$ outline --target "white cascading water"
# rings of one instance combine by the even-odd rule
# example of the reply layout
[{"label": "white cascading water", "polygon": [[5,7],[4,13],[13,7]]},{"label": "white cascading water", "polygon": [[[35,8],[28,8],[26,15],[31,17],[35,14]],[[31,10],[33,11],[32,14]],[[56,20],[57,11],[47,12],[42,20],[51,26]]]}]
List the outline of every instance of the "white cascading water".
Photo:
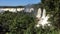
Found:
[{"label": "white cascading water", "polygon": [[36,16],[39,20],[41,16],[41,8],[39,8]]},{"label": "white cascading water", "polygon": [[37,16],[36,16],[39,20],[36,26],[39,27],[40,27],[41,24],[44,28],[44,25],[48,24],[48,26],[50,26],[49,21],[48,23],[49,15],[46,16],[46,11],[47,10],[43,9],[42,17],[41,14],[41,9],[39,7],[38,11]]}]

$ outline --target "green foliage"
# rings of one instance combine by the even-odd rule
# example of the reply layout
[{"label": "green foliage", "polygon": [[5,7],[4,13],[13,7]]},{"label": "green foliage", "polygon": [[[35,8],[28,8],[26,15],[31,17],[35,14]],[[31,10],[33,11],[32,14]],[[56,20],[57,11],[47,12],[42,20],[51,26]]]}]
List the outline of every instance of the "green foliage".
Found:
[{"label": "green foliage", "polygon": [[[31,16],[29,16],[29,15],[24,13],[23,11],[23,13],[21,12],[14,13],[10,12],[5,12],[2,14],[0,14],[0,24],[3,29],[2,28],[3,33],[6,32],[10,33],[11,34],[19,34],[17,33],[22,34],[23,34],[24,31],[28,29],[26,28],[30,28],[28,27],[35,24],[35,18]],[[3,30],[4,30],[4,31],[3,32]]]},{"label": "green foliage", "polygon": [[53,27],[49,27],[47,25],[44,29],[41,27],[37,28],[36,26],[35,28],[35,25],[37,21],[35,17],[32,16],[34,15],[30,15],[24,12],[19,12],[15,13],[9,12],[5,12],[2,14],[1,12],[0,17],[0,28],[1,32],[0,33],[3,34],[59,34],[60,31],[58,30],[56,30],[56,28],[52,26]]},{"label": "green foliage", "polygon": [[[60,32],[60,4],[60,0],[40,0],[43,2],[41,2],[43,6],[42,7],[46,9],[48,15],[49,14],[51,17],[50,16],[49,20],[54,28],[55,30],[53,30],[51,34],[59,34],[58,32],[59,31]],[[51,16],[51,15],[52,15],[53,16]],[[59,30],[57,31],[56,30],[57,30]]]},{"label": "green foliage", "polygon": [[0,34],[60,34],[60,20],[59,22],[60,18],[60,0],[40,0],[43,2],[41,2],[41,6],[40,6],[40,4],[34,5],[35,8],[37,6],[38,9],[40,7],[38,6],[42,7],[42,8],[46,8],[47,14],[52,15],[49,19],[50,23],[51,21],[52,26],[48,27],[50,26],[45,26],[45,28],[39,27],[40,28],[35,27],[35,26],[37,22],[36,18],[34,17],[36,16],[31,15],[33,14],[22,12],[24,11],[20,12],[14,13],[8,11],[3,13],[0,13]]}]

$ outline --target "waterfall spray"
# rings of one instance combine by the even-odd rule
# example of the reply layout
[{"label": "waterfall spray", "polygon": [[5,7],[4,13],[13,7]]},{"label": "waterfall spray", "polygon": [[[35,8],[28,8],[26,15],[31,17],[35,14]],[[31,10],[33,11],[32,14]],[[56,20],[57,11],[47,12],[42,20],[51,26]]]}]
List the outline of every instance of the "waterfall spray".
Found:
[{"label": "waterfall spray", "polygon": [[46,17],[46,11],[47,10],[43,9],[42,18],[41,15],[41,9],[40,8],[38,9],[37,18],[39,18],[39,20],[36,26],[39,27],[40,27],[41,24],[43,27],[47,24],[50,25],[48,21],[49,17],[48,14]]}]

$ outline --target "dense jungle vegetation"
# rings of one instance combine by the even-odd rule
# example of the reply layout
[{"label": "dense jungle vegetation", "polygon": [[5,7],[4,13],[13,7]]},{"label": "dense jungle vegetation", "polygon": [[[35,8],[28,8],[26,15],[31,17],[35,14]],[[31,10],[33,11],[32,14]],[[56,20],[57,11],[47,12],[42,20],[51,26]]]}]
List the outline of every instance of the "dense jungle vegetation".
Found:
[{"label": "dense jungle vegetation", "polygon": [[53,16],[49,18],[50,23],[51,21],[52,26],[51,27],[45,26],[44,30],[42,27],[36,28],[35,26],[37,22],[36,17],[33,16],[33,14],[22,12],[12,13],[14,12],[5,11],[4,13],[0,13],[0,34],[60,34],[60,0],[41,0],[41,3],[36,5],[39,5],[37,6],[35,5],[37,8],[40,4],[41,6],[41,8],[45,8],[47,12],[47,14],[51,15]]}]

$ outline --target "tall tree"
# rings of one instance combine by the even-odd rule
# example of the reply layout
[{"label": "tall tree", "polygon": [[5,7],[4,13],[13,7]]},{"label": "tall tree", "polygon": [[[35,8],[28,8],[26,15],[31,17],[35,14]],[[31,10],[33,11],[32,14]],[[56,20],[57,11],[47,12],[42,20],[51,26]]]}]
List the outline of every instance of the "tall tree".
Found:
[{"label": "tall tree", "polygon": [[[45,7],[48,14],[53,15],[53,17],[51,18],[51,20],[54,25],[55,26],[59,28],[60,28],[59,26],[60,26],[60,21],[59,20],[60,20],[59,16],[60,17],[60,0],[41,0],[42,2],[41,2],[44,6],[43,7]],[[52,19],[53,18],[53,19]]]}]

